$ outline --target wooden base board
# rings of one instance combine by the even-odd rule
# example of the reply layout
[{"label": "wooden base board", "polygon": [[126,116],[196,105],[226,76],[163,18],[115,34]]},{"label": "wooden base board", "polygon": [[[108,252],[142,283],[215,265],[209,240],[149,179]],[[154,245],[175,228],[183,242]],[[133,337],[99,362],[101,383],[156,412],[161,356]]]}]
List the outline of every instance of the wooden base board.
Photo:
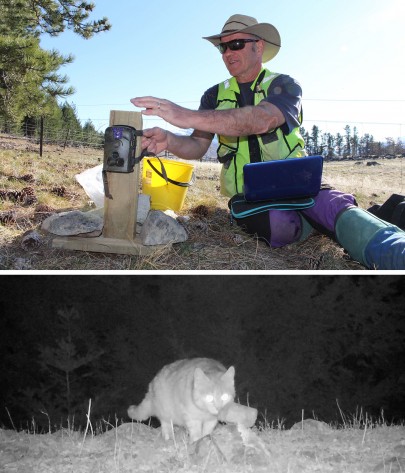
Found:
[{"label": "wooden base board", "polygon": [[53,239],[52,246],[54,248],[59,248],[69,250],[74,250],[92,252],[96,252],[146,256],[154,252],[167,246],[167,245],[146,246],[141,243],[138,237],[134,240],[125,240],[100,236],[95,238],[71,237],[58,237]]}]

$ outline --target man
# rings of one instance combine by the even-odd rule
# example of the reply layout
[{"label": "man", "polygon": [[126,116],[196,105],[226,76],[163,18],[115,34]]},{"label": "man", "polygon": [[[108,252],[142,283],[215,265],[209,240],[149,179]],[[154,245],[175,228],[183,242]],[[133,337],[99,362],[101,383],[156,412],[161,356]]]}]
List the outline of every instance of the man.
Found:
[{"label": "man", "polygon": [[[219,34],[205,38],[217,47],[228,70],[232,77],[206,91],[201,100],[199,110],[192,110],[181,107],[167,100],[154,97],[143,97],[130,99],[135,106],[143,108],[142,114],[158,116],[177,127],[195,129],[190,136],[180,136],[157,127],[144,130],[142,147],[155,154],[166,150],[183,159],[201,159],[208,149],[216,133],[219,141],[218,160],[222,163],[221,176],[221,194],[231,197],[243,191],[243,167],[246,163],[305,156],[304,142],[299,131],[301,120],[301,86],[289,76],[273,73],[261,65],[272,59],[280,50],[280,37],[276,28],[268,23],[258,23],[255,18],[238,14],[230,17]],[[329,188],[321,190],[316,199],[315,207],[301,212],[272,210],[250,219],[247,225],[249,233],[254,233],[275,248],[304,239],[312,227],[308,223],[334,238],[347,249],[351,256],[370,268],[385,269],[405,269],[405,234],[396,227],[391,226],[357,207],[353,196]],[[354,226],[357,230],[353,236]]]}]

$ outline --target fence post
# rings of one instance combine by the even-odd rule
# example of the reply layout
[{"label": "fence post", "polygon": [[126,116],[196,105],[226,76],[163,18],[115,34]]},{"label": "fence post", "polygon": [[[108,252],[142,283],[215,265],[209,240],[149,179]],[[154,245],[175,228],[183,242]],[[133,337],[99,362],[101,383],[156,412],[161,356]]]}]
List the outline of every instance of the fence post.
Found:
[{"label": "fence post", "polygon": [[65,139],[63,149],[65,149],[66,148],[69,135],[70,131],[70,128],[68,128]]},{"label": "fence post", "polygon": [[43,143],[44,125],[44,120],[43,116],[41,116],[40,121],[40,149],[39,153],[40,157],[42,157],[43,151]]}]

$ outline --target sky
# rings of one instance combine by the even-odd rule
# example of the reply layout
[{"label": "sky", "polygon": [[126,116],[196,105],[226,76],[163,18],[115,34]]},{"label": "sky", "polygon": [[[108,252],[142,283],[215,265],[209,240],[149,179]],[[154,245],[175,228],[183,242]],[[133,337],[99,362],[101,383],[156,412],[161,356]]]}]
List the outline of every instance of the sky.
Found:
[{"label": "sky", "polygon": [[[67,75],[77,92],[65,100],[77,107],[78,117],[84,122],[90,119],[96,128],[102,131],[108,124],[110,110],[140,111],[129,102],[132,97],[150,95],[169,100],[191,109],[197,109],[204,90],[230,77],[219,52],[202,37],[219,33],[227,19],[235,13],[245,14],[274,25],[281,34],[281,49],[277,56],[265,65],[274,72],[288,74],[300,82],[303,90],[304,129],[310,130],[315,123],[323,132],[344,133],[344,125],[356,126],[360,135],[370,133],[377,139],[405,137],[405,92],[403,88],[405,69],[402,56],[405,46],[403,27],[405,20],[405,2],[400,0],[290,0],[286,3],[272,0],[242,1],[205,0],[197,3],[183,0],[141,2],[137,0],[94,0],[95,6],[91,19],[107,17],[112,25],[111,30],[85,40],[68,30],[55,38],[43,35],[40,45],[45,49],[55,49],[64,54],[74,54],[74,62],[61,68],[60,72]],[[160,126],[172,130],[168,124],[159,119],[144,116],[143,127]]]}]

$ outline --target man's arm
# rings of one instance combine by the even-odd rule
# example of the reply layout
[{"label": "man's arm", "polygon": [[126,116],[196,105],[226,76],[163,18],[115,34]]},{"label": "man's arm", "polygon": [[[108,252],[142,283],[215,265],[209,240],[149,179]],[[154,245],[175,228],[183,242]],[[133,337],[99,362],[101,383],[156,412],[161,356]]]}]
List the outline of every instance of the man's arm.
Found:
[{"label": "man's arm", "polygon": [[230,136],[240,136],[257,135],[266,133],[280,126],[285,123],[285,118],[281,111],[274,105],[266,102],[262,102],[256,106],[246,106],[241,108],[226,110],[199,110],[195,119],[196,125],[198,124],[199,129],[208,131],[219,134]]},{"label": "man's arm", "polygon": [[189,136],[183,136],[175,134],[157,127],[143,130],[142,147],[150,152],[157,154],[165,150],[167,150],[182,159],[201,159],[208,149],[213,138],[212,134],[196,130]]},{"label": "man's arm", "polygon": [[213,134],[220,134],[230,136],[245,136],[255,134],[261,134],[280,126],[285,122],[284,114],[274,105],[266,102],[262,102],[256,106],[248,106],[236,109],[228,110],[192,110],[181,107],[169,101],[152,97],[133,98],[131,101],[136,107],[145,107],[141,114],[158,116],[170,123],[181,128],[191,128]]}]

